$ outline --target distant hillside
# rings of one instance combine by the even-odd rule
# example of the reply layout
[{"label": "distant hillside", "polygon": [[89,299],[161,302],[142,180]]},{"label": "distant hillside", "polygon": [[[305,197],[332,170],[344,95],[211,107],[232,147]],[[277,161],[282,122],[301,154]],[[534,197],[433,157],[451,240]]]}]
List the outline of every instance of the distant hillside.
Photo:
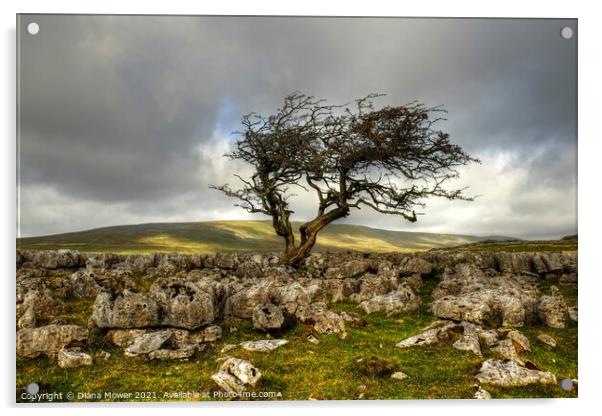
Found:
[{"label": "distant hillside", "polygon": [[[23,238],[17,240],[17,249],[59,249],[64,248],[75,249],[85,252],[104,252],[108,251],[122,253],[169,252],[191,253],[236,252],[279,252],[282,248],[282,240],[275,235],[269,221],[211,221],[210,222],[160,223],[116,226],[48,236]],[[318,235],[317,251],[336,251],[349,250],[387,252],[396,251],[414,251],[472,243],[489,239],[509,239],[505,237],[479,237],[464,235],[390,231],[355,225],[331,224]]]}]

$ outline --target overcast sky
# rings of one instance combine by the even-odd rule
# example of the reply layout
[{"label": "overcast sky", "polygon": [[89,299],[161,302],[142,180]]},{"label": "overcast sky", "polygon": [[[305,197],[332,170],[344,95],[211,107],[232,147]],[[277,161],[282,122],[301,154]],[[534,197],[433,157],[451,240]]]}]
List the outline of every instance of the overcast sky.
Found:
[{"label": "overcast sky", "polygon": [[[574,20],[527,20],[210,17],[58,16],[22,16],[19,36],[20,70],[19,232],[21,236],[43,235],[120,224],[257,218],[232,205],[234,201],[207,187],[211,184],[236,183],[233,172],[246,173],[249,168],[222,158],[235,138],[241,115],[251,112],[270,113],[280,105],[284,96],[296,90],[342,104],[372,92],[387,93],[381,104],[403,104],[417,99],[429,105],[442,105],[449,111],[448,120],[439,126],[483,164],[466,167],[452,187],[470,186],[469,195],[480,195],[475,202],[430,200],[417,224],[361,209],[343,221],[388,229],[486,235],[508,235],[525,238],[557,238],[577,231],[576,88],[576,39],[564,40],[559,33],[563,26],[577,27]],[[294,200],[295,219],[307,219],[315,212],[313,194],[302,194]],[[24,27],[32,20],[40,24],[39,34],[30,36]]]}]

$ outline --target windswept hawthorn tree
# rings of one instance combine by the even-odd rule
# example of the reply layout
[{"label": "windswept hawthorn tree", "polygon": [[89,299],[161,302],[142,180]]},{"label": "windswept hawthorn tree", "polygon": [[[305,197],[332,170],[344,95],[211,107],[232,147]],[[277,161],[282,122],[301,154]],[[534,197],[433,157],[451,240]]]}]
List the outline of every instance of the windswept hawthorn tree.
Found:
[{"label": "windswept hawthorn tree", "polygon": [[[436,129],[435,124],[443,119],[445,111],[439,107],[429,107],[416,102],[405,105],[375,109],[372,100],[381,96],[374,93],[357,100],[354,107],[330,105],[323,101],[296,92],[285,98],[283,106],[270,116],[251,114],[242,117],[243,130],[236,133],[241,137],[227,157],[245,161],[254,167],[254,173],[246,178],[236,175],[243,186],[235,190],[227,184],[211,187],[239,200],[236,204],[251,213],[261,213],[271,217],[275,233],[284,239],[285,248],[281,259],[287,264],[296,265],[309,255],[319,232],[330,223],[349,215],[352,209],[367,207],[383,214],[398,215],[411,222],[417,221],[416,207],[424,207],[424,199],[431,197],[443,197],[449,199],[473,200],[463,193],[466,188],[450,190],[442,188],[444,183],[459,176],[457,167],[479,161],[466,153],[461,147],[450,142],[448,134]],[[291,187],[298,187],[316,194],[318,203],[315,217],[301,225],[297,242],[290,218],[293,213],[289,205]]]}]

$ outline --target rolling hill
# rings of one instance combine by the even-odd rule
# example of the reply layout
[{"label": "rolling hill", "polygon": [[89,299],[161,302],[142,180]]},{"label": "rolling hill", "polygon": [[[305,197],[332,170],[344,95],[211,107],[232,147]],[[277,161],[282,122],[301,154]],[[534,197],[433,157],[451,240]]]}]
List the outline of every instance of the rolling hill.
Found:
[{"label": "rolling hill", "polygon": [[[147,253],[152,252],[211,253],[218,252],[279,252],[282,248],[282,240],[274,234],[270,221],[210,221],[206,222],[160,223],[115,226],[62,234],[17,239],[17,249],[58,249],[65,248],[88,252]],[[349,250],[382,252],[403,251],[416,251],[472,243],[488,239],[508,239],[508,237],[478,237],[466,235],[442,234],[381,230],[364,226],[341,224],[331,224],[320,233],[315,251],[336,251]]]}]

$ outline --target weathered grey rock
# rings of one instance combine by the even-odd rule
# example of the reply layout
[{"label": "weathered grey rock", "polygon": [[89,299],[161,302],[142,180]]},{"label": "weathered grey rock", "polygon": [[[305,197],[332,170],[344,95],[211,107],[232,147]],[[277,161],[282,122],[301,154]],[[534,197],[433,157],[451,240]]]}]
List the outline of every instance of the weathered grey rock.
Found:
[{"label": "weathered grey rock", "polygon": [[473,322],[484,326],[495,327],[504,326],[521,327],[533,319],[536,298],[528,296],[523,296],[502,290],[488,289],[457,296],[446,296],[434,301],[431,307],[432,313],[439,318]]},{"label": "weathered grey rock", "polygon": [[86,343],[88,336],[88,330],[76,325],[48,325],[43,327],[33,328],[27,328],[19,330],[16,335],[16,351],[17,357],[35,358],[41,355],[45,355],[51,357],[57,354],[63,347]]},{"label": "weathered grey rock", "polygon": [[394,379],[399,380],[403,380],[407,378],[409,376],[403,372],[399,371],[398,371],[391,374],[391,378]]},{"label": "weathered grey rock", "polygon": [[33,313],[35,318],[34,323],[38,320],[48,320],[60,314],[64,309],[64,303],[59,299],[55,295],[50,289],[47,288],[43,289],[36,289],[28,291],[24,296],[23,301],[17,308],[17,316],[22,316],[22,314],[31,310],[29,313]]},{"label": "weathered grey rock", "polygon": [[409,286],[409,287],[415,291],[418,291],[422,287],[423,281],[421,274],[411,274],[413,275],[406,276],[401,278],[401,283],[404,284],[404,283]]},{"label": "weathered grey rock", "polygon": [[159,349],[152,351],[148,354],[148,358],[152,360],[161,360],[159,361],[182,359],[186,359],[192,357],[197,350],[197,346],[192,344],[184,345],[179,348],[175,349]]},{"label": "weathered grey rock", "polygon": [[24,260],[32,267],[52,270],[62,268],[74,268],[83,266],[82,257],[78,251],[61,249],[56,251],[46,250],[34,250],[21,252],[22,260]]},{"label": "weathered grey rock", "polygon": [[474,386],[476,390],[473,397],[476,399],[491,399],[491,395],[488,391],[484,390],[481,386],[476,385]]},{"label": "weathered grey rock", "polygon": [[316,345],[320,343],[320,341],[314,336],[310,334],[310,335],[307,336],[308,343],[309,342]]},{"label": "weathered grey rock", "polygon": [[75,368],[83,366],[87,366],[92,365],[93,361],[92,357],[88,354],[83,352],[78,346],[73,348],[63,348],[59,351],[57,355],[58,363],[59,367],[64,368]]},{"label": "weathered grey rock", "polygon": [[149,291],[149,296],[155,300],[159,306],[161,311],[160,323],[163,325],[188,329],[195,329],[212,322],[215,316],[213,297],[208,293],[204,289],[201,285],[195,282],[186,281],[182,282],[175,279],[158,279],[151,287]]},{"label": "weathered grey rock", "polygon": [[453,347],[459,350],[464,351],[468,351],[473,353],[479,356],[483,356],[482,355],[479,338],[479,333],[481,330],[481,328],[471,323],[467,322],[464,322],[459,325],[463,327],[463,334],[460,339],[459,339],[452,344]]},{"label": "weathered grey rock", "polygon": [[216,253],[213,257],[213,266],[221,269],[230,270],[236,270],[238,267],[241,261],[237,253]]},{"label": "weathered grey rock", "polygon": [[168,341],[175,349],[184,348],[190,345],[195,345],[199,351],[203,344],[214,342],[221,339],[222,333],[221,327],[213,325],[205,328],[192,331],[179,328],[170,328],[161,330],[151,329],[112,329],[107,332],[107,338],[114,344],[123,348],[129,347],[144,334],[148,334],[168,331],[171,335]]},{"label": "weathered grey rock", "polygon": [[490,271],[486,273],[473,263],[461,263],[452,268],[446,269],[440,282],[433,292],[434,301],[431,308],[434,315],[444,319],[463,320],[494,328],[501,326],[522,326],[535,320],[538,300],[538,290],[532,277],[494,274]]},{"label": "weathered grey rock", "polygon": [[490,270],[486,271],[482,270],[474,263],[460,263],[453,267],[446,269],[441,277],[441,281],[434,290],[432,295],[434,299],[439,299],[446,296],[456,296],[463,295],[487,289],[496,290],[523,297],[538,297],[538,291],[536,285],[537,279],[529,276],[519,276],[511,274],[498,274]]},{"label": "weathered grey rock", "polygon": [[102,287],[99,285],[94,277],[94,272],[83,269],[73,273],[69,278],[70,290],[70,294],[74,297],[80,299],[94,298],[102,291]]},{"label": "weathered grey rock", "polygon": [[327,279],[340,279],[351,278],[359,276],[368,272],[371,268],[371,262],[367,260],[361,259],[356,259],[345,262],[341,264],[337,267],[331,267],[325,270],[324,277]]},{"label": "weathered grey rock", "polygon": [[346,292],[351,295],[352,290],[349,290],[350,282],[357,282],[357,279],[348,279],[344,280],[334,279],[313,279],[307,288],[307,290],[312,303],[327,302],[336,302],[345,300],[346,296]]},{"label": "weathered grey rock", "polygon": [[528,338],[523,334],[516,330],[511,330],[506,334],[506,338],[513,342],[517,352],[526,351],[531,351],[530,343]]},{"label": "weathered grey rock", "polygon": [[101,273],[105,272],[111,268],[115,264],[119,263],[123,261],[124,257],[113,253],[101,253],[94,255],[88,255],[85,261],[85,266],[87,270],[93,271],[97,271]]},{"label": "weathered grey rock", "polygon": [[543,343],[553,348],[557,346],[557,341],[551,336],[547,334],[541,333],[542,334],[538,334],[537,339]]},{"label": "weathered grey rock", "polygon": [[34,328],[36,325],[36,318],[33,306],[29,306],[21,316],[18,321],[18,327],[19,329],[28,328]]},{"label": "weathered grey rock", "polygon": [[552,373],[523,367],[513,360],[499,360],[489,359],[484,362],[476,376],[479,382],[496,386],[505,387],[522,386],[539,383],[544,384],[556,384],[556,378]]},{"label": "weathered grey rock", "polygon": [[143,294],[127,291],[113,299],[112,295],[107,292],[103,292],[98,295],[93,306],[92,319],[95,324],[100,328],[137,328],[150,327],[159,325],[159,306],[155,300]]},{"label": "weathered grey rock", "polygon": [[261,257],[257,258],[259,259],[253,260],[243,261],[238,267],[236,271],[236,275],[242,278],[251,279],[256,279],[260,278],[264,276],[264,270],[262,266]]},{"label": "weathered grey rock", "polygon": [[149,254],[133,254],[126,256],[125,260],[125,264],[134,272],[139,273],[145,273],[149,269],[157,265],[157,256],[154,252]]},{"label": "weathered grey rock", "polygon": [[556,328],[564,328],[568,315],[568,309],[563,297],[560,295],[545,295],[541,297],[537,310],[538,315],[542,322],[551,327]]},{"label": "weathered grey rock", "polygon": [[244,391],[249,387],[254,387],[258,383],[262,376],[259,370],[256,368],[248,361],[236,358],[229,358],[223,362],[218,372],[211,377],[222,390],[231,393],[240,393]]},{"label": "weathered grey rock", "polygon": [[308,305],[303,305],[298,307],[295,315],[302,323],[311,324],[318,333],[326,334],[329,333],[335,333],[344,338],[346,335],[345,323],[341,316],[331,311],[322,303],[315,303]]},{"label": "weathered grey rock", "polygon": [[272,302],[273,303],[279,306],[289,314],[294,314],[299,305],[308,305],[312,301],[310,293],[307,289],[297,282],[286,285],[272,287],[269,291],[269,296]]},{"label": "weathered grey rock", "polygon": [[412,257],[407,257],[405,261],[402,261],[399,271],[403,274],[408,275],[415,274],[419,274],[425,276],[431,274],[433,265],[429,262],[419,257],[416,256]]},{"label": "weathered grey rock", "polygon": [[367,313],[383,312],[388,316],[403,313],[417,309],[420,305],[420,298],[416,296],[410,287],[406,285],[402,285],[398,290],[390,292],[384,295],[376,296],[359,304],[359,307]]},{"label": "weathered grey rock", "polygon": [[493,329],[489,329],[491,330],[483,330],[478,333],[478,335],[480,342],[489,347],[496,343],[498,340],[499,336],[497,331]]},{"label": "weathered grey rock", "polygon": [[571,320],[575,322],[579,321],[578,320],[578,307],[575,306],[573,307],[568,308],[568,315]]},{"label": "weathered grey rock", "polygon": [[100,351],[99,351],[97,355],[99,359],[100,359],[106,362],[107,361],[110,359],[111,355],[112,354],[106,351],[102,350]]},{"label": "weathered grey rock", "polygon": [[505,273],[516,274],[529,273],[534,270],[533,263],[533,255],[529,253],[499,252],[494,254],[497,264],[497,268],[500,272]]},{"label": "weathered grey rock", "polygon": [[350,299],[354,302],[359,303],[365,300],[371,299],[377,296],[385,294],[397,288],[397,284],[393,285],[391,280],[369,273],[368,273],[359,279],[359,292],[351,294]]},{"label": "weathered grey rock", "polygon": [[497,354],[502,358],[515,361],[521,365],[525,363],[519,356],[512,340],[508,339],[504,339],[499,341],[491,347],[491,350]]},{"label": "weathered grey rock", "polygon": [[227,298],[224,308],[224,314],[227,316],[232,316],[245,319],[252,318],[254,308],[259,304],[263,304],[270,303],[269,294],[269,286],[266,284],[257,284],[238,291]]},{"label": "weathered grey rock", "polygon": [[284,317],[280,308],[273,304],[259,304],[254,308],[252,321],[254,328],[266,332],[271,330],[280,329],[284,322]]},{"label": "weathered grey rock", "polygon": [[162,330],[153,332],[145,333],[136,338],[132,344],[125,349],[125,355],[130,356],[137,356],[150,353],[151,352],[160,349],[172,335],[171,330]]},{"label": "weathered grey rock", "polygon": [[234,349],[238,348],[238,345],[234,344],[225,344],[220,351],[221,354],[225,354],[229,352],[234,350]]},{"label": "weathered grey rock", "polygon": [[559,283],[562,285],[573,285],[578,283],[578,278],[577,273],[563,273],[559,279]]},{"label": "weathered grey rock", "polygon": [[172,340],[177,346],[181,346],[189,344],[197,345],[202,344],[216,342],[222,338],[222,327],[215,325],[211,325],[204,328],[195,330],[194,331],[190,330],[171,328],[172,336]]},{"label": "weathered grey rock", "polygon": [[124,348],[126,348],[133,344],[135,340],[145,333],[149,332],[149,330],[143,329],[110,329],[106,335],[108,339],[115,345]]},{"label": "weathered grey rock", "polygon": [[244,349],[250,351],[255,351],[266,352],[271,351],[279,347],[287,344],[289,340],[277,339],[266,339],[268,340],[249,341],[241,343],[240,346]]},{"label": "weathered grey rock", "polygon": [[424,329],[423,332],[405,339],[398,343],[395,347],[401,348],[405,348],[413,346],[428,345],[435,344],[450,338],[450,331],[457,326],[454,322],[448,321],[436,321]]}]

